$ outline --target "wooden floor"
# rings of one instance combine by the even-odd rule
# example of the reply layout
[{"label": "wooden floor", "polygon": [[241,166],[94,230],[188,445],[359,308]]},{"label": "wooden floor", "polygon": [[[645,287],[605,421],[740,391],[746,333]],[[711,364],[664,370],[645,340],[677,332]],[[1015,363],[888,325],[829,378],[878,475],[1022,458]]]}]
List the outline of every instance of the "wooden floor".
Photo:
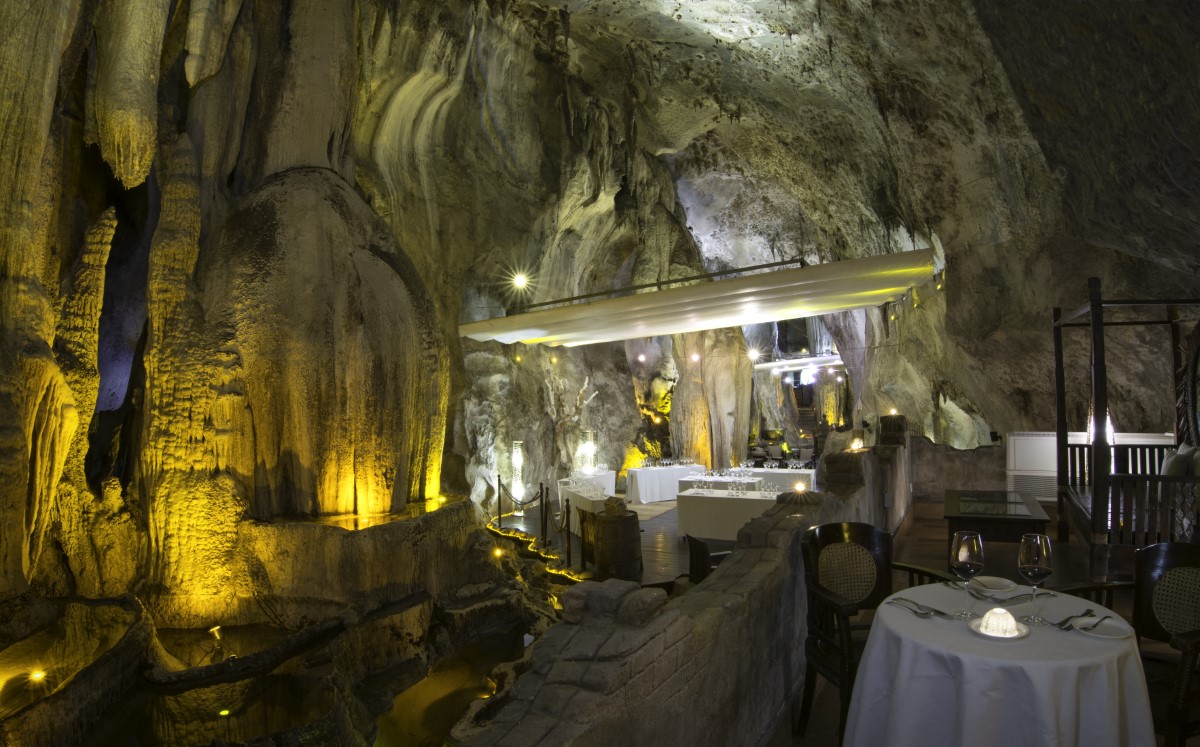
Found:
[{"label": "wooden floor", "polygon": [[[642,536],[643,585],[668,581],[687,573],[688,557],[686,543],[677,526],[674,500],[650,505],[630,504],[630,508],[639,513]],[[941,504],[916,504],[910,513],[910,517],[896,534],[893,553],[896,559],[941,570],[947,569],[947,521],[942,517]],[[792,736],[789,724],[781,724],[765,747],[790,747],[794,745],[811,745],[817,747],[837,747],[838,691],[819,678],[811,720],[804,738]],[[1054,543],[1053,574],[1045,586],[1051,588],[1090,581],[1087,546],[1081,542]],[[1020,581],[1017,571],[1017,543],[985,542],[985,575],[993,575]],[[506,517],[505,525],[522,525],[527,531],[541,535],[537,511],[532,511],[524,518]],[[1113,607],[1127,619],[1131,619],[1132,599],[1127,595],[1119,595]],[[579,539],[572,537],[572,566],[579,568]],[[565,536],[550,530],[550,543],[559,548],[565,548]],[[713,550],[728,549],[734,543],[711,543]],[[1057,518],[1053,506],[1046,506],[1053,527]]]}]

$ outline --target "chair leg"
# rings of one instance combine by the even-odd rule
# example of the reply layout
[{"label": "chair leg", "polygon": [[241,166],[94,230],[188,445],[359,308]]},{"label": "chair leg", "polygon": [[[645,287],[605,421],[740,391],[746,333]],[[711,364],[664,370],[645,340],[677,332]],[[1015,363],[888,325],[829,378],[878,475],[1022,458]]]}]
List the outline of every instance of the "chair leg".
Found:
[{"label": "chair leg", "polygon": [[794,722],[793,727],[793,734],[803,737],[810,717],[815,688],[815,682],[817,674],[815,669],[811,664],[806,666],[805,680],[803,693],[798,721]]}]

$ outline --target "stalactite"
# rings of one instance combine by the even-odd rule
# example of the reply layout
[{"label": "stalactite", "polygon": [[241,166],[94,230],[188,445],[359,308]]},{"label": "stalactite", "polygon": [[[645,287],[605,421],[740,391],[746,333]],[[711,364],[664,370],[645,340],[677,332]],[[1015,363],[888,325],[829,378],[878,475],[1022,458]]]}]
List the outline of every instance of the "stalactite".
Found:
[{"label": "stalactite", "polygon": [[96,17],[96,88],[92,98],[99,142],[102,154],[122,183],[128,188],[144,183],[154,161],[157,148],[158,88],[160,57],[171,0],[102,0]]},{"label": "stalactite", "polygon": [[188,19],[187,36],[187,57],[185,61],[185,74],[190,85],[195,86],[213,76],[220,70],[231,31],[241,9],[243,0],[195,0],[191,5]]}]

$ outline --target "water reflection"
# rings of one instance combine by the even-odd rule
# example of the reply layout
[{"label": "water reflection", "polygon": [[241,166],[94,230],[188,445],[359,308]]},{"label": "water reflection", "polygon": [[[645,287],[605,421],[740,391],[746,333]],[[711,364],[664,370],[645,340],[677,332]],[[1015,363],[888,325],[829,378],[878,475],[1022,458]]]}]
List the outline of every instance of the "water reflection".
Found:
[{"label": "water reflection", "polygon": [[378,732],[374,747],[442,747],[451,729],[474,699],[492,696],[496,686],[488,674],[500,663],[520,658],[522,651],[522,634],[517,632],[485,638],[467,645],[437,663],[425,679],[396,696],[390,711],[377,719]]}]

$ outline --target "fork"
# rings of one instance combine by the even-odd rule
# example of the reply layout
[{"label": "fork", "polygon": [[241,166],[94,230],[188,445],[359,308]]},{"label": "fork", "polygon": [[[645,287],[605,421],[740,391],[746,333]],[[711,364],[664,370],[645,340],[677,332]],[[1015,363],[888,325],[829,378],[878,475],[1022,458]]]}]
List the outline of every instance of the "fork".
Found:
[{"label": "fork", "polygon": [[909,598],[903,597],[895,597],[890,601],[902,602],[915,607],[917,610],[942,617],[950,618],[952,616],[947,613],[927,605],[918,602]]},{"label": "fork", "polygon": [[1098,625],[1104,621],[1114,616],[1110,615],[1105,615],[1094,622],[1087,625],[1076,627],[1077,630],[1087,631],[1091,631],[1095,629]]},{"label": "fork", "polygon": [[1072,627],[1071,622],[1078,618],[1090,617],[1094,615],[1094,609],[1088,608],[1082,613],[1069,616],[1054,624],[1055,626],[1062,630],[1067,630]]},{"label": "fork", "polygon": [[892,604],[906,610],[919,617],[924,618],[932,617],[935,613],[933,610],[929,610],[919,609],[906,603],[908,600],[901,601],[898,599],[891,599],[886,602]]}]

